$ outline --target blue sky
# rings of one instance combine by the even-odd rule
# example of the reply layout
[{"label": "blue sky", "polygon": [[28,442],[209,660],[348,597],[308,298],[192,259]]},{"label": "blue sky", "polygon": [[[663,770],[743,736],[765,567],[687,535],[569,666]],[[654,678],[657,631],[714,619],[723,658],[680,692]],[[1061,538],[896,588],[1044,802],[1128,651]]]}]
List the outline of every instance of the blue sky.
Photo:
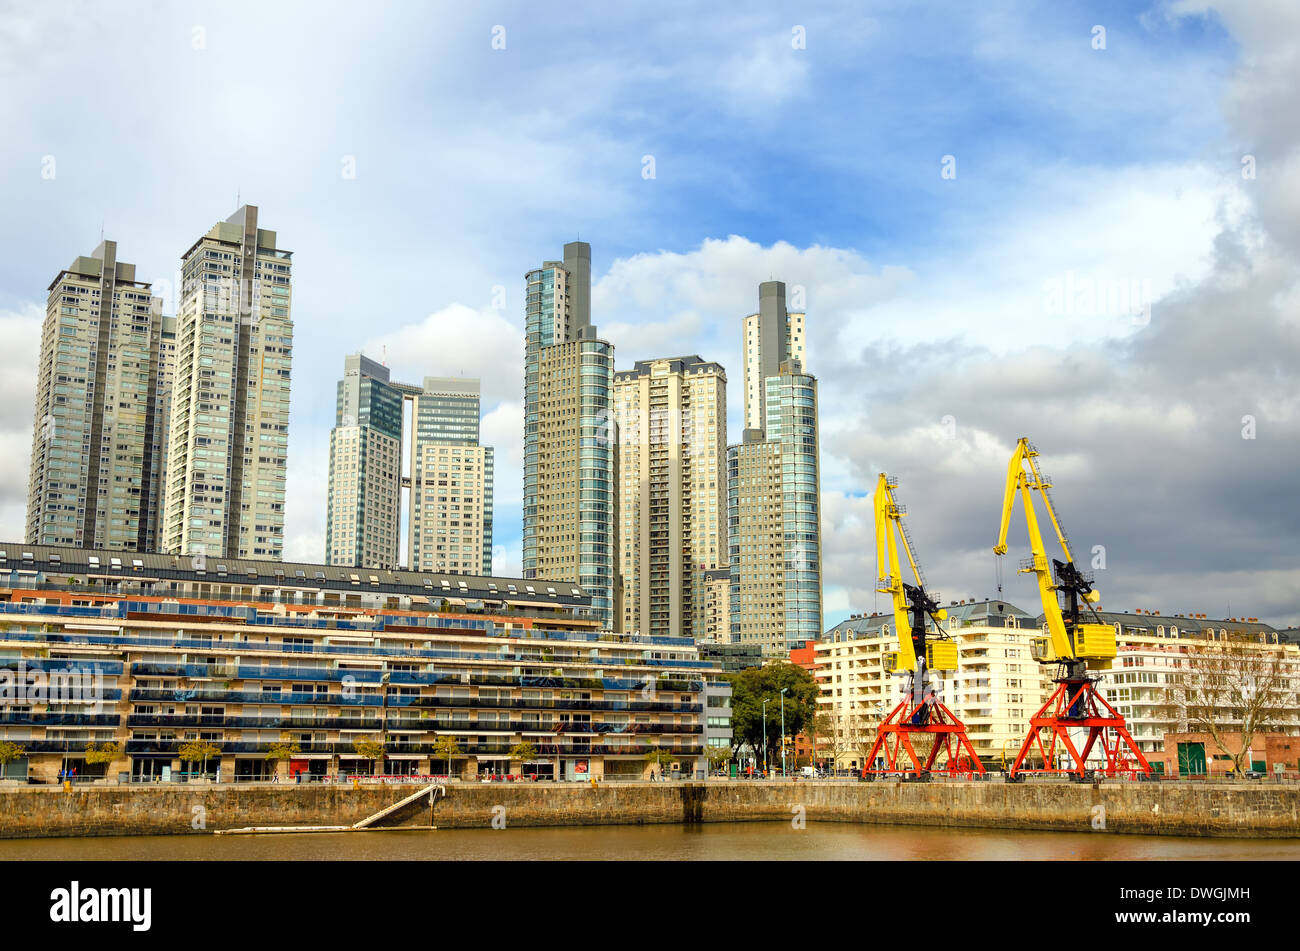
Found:
[{"label": "blue sky", "polygon": [[[872,605],[860,520],[877,469],[899,470],[915,511],[935,514],[921,534],[931,577],[946,572],[971,589],[988,577],[1000,473],[1023,419],[996,400],[958,399],[965,367],[989,362],[1044,375],[1077,356],[1130,373],[1119,385],[1141,387],[1150,369],[1140,362],[1162,324],[1136,325],[1127,313],[1044,314],[1044,286],[1066,278],[1146,282],[1150,299],[1199,301],[1220,267],[1223,238],[1260,230],[1258,197],[1239,178],[1239,157],[1269,138],[1252,114],[1253,52],[1267,53],[1286,6],[1259,0],[1228,16],[1199,1],[941,4],[916,1],[862,4],[568,4],[562,14],[534,4],[274,3],[0,4],[0,186],[9,234],[0,261],[0,323],[17,343],[7,358],[0,438],[9,450],[0,535],[20,537],[31,423],[32,362],[49,279],[104,235],[162,288],[195,238],[245,200],[293,253],[295,341],[287,555],[312,560],[323,555],[326,451],[342,357],[363,347],[402,379],[461,373],[484,377],[484,436],[498,446],[497,570],[518,571],[522,361],[522,274],[579,236],[593,245],[594,319],[626,368],[635,360],[695,351],[731,370],[732,429],[740,431],[739,319],[755,308],[758,282],[772,278],[807,287],[810,370],[821,377],[828,620]],[[1080,511],[1113,508],[1113,525],[1097,529],[1132,557],[1115,590],[1153,603],[1225,588],[1196,609],[1218,614],[1229,590],[1271,612],[1300,613],[1232,567],[1203,563],[1172,573],[1149,541],[1124,535],[1130,519],[1098,486],[1124,476],[1076,440],[1100,426],[1072,424],[1050,401],[1082,402],[1067,375],[1022,418],[1087,480],[1087,492],[1057,491]],[[1143,418],[1152,431],[1112,432],[1123,453],[1161,436],[1198,466],[1211,437],[1176,438],[1165,410]],[[945,381],[924,393],[954,407],[960,436],[940,460],[923,435],[946,413],[921,414],[916,380]],[[1193,407],[1200,433],[1211,415],[1240,416],[1252,393]],[[1170,502],[1165,525],[1205,501],[1203,485]],[[1270,141],[1276,156],[1293,155],[1294,139]],[[943,156],[955,157],[956,179],[941,178]],[[494,287],[506,288],[505,308],[492,308]],[[1096,25],[1105,27],[1105,49],[1092,48]]]}]

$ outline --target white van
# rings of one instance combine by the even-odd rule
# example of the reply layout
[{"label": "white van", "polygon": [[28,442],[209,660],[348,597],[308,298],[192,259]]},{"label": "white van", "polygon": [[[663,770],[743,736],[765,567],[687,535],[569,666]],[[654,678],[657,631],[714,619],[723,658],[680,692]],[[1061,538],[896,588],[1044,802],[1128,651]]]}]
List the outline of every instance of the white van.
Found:
[{"label": "white van", "polygon": [[801,775],[803,778],[812,779],[818,778],[818,773],[816,768],[812,766],[804,766],[801,770]]}]

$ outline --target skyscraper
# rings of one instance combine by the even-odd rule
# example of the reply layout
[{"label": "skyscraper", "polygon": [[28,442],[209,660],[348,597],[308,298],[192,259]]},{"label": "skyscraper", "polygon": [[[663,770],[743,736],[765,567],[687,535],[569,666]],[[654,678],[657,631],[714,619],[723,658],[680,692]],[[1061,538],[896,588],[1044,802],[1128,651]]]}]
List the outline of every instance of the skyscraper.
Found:
[{"label": "skyscraper", "polygon": [[408,563],[411,569],[446,573],[491,575],[493,538],[494,448],[480,445],[480,381],[476,379],[425,377],[423,387],[411,395],[413,402],[410,474],[411,506]]},{"label": "skyscraper", "polygon": [[611,413],[614,346],[598,338],[590,316],[590,246],[582,241],[565,244],[563,261],[549,261],[526,275],[525,442],[523,508],[523,577],[576,581],[591,596],[594,613],[612,630],[621,627],[616,528],[617,492],[616,426]]},{"label": "skyscraper", "polygon": [[168,324],[148,283],[135,281],[135,265],[118,261],[116,241],[102,241],[91,256],[79,256],[49,284],[38,371],[34,434],[29,479],[26,539],[29,543],[142,551],[157,550],[158,496],[162,490],[163,438],[170,376]]},{"label": "skyscraper", "polygon": [[[727,448],[728,542],[731,579],[730,618],[732,643],[760,644],[766,656],[780,656],[821,634],[821,549],[819,487],[819,448],[816,379],[802,371],[803,314],[786,314],[784,285],[777,281],[760,284],[760,312],[743,320],[746,366],[746,429],[741,443]],[[771,350],[782,356],[772,372],[768,372]]]},{"label": "skyscraper", "polygon": [[623,587],[623,630],[658,635],[703,637],[709,616],[706,592],[706,572],[727,564],[726,531],[726,375],[721,365],[690,356],[637,362],[632,370],[615,373],[615,413],[619,435],[619,549]]},{"label": "skyscraper", "polygon": [[334,565],[397,567],[400,535],[403,393],[389,382],[388,368],[357,353],[345,359],[344,377],[337,385],[336,423],[330,434],[330,457],[326,531],[326,563]]},{"label": "skyscraper", "polygon": [[745,421],[745,429],[764,430],[766,423],[766,402],[765,380],[780,373],[780,365],[791,359],[805,362],[804,335],[805,313],[786,311],[786,287],[783,282],[771,281],[759,284],[760,311],[745,317],[743,322]]},{"label": "skyscraper", "polygon": [[282,555],[293,324],[291,318],[291,252],[277,248],[276,232],[260,229],[257,207],[245,205],[200,237],[182,258],[182,288],[177,317],[177,353],[169,438],[162,548],[168,552],[230,557],[280,559]]}]

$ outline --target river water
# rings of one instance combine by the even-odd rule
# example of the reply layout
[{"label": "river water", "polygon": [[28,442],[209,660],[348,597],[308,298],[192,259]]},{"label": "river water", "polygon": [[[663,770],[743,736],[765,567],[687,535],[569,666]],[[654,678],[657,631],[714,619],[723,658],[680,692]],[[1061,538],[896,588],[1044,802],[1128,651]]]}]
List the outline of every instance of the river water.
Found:
[{"label": "river water", "polygon": [[1300,840],[1230,839],[1123,835],[1105,832],[1083,833],[1038,832],[810,822],[801,830],[785,822],[744,822],[687,826],[671,825],[455,830],[219,836],[196,835],[0,840],[0,861],[37,860],[448,860],[653,860],[657,861],[818,860],[1300,860]]}]

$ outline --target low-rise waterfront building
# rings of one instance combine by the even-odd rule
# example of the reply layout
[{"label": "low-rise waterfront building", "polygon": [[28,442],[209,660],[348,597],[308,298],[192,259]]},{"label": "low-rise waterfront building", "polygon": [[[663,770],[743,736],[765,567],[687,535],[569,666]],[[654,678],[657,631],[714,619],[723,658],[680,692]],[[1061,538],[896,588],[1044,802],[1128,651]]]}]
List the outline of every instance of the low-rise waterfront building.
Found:
[{"label": "low-rise waterfront building", "polygon": [[[448,772],[446,739],[452,739],[451,772],[467,778],[485,772],[568,778],[640,778],[649,772],[646,753],[655,747],[673,752],[685,776],[707,768],[705,741],[729,738],[729,705],[706,712],[706,684],[719,679],[717,665],[700,657],[690,639],[615,634],[604,631],[587,593],[572,583],[211,557],[197,564],[189,557],[0,543],[0,739],[22,748],[6,774],[51,783],[69,769],[80,779],[159,781],[194,772],[236,781],[303,775],[306,780],[352,773],[426,774]],[[187,743],[211,744],[206,762],[180,758]],[[521,760],[519,745],[531,744],[536,755]]]},{"label": "low-rise waterfront building", "polygon": [[[1268,729],[1288,735],[1300,735],[1300,646],[1288,641],[1284,633],[1254,619],[1215,620],[1137,611],[1130,613],[1099,611],[1100,622],[1115,626],[1118,655],[1109,670],[1097,671],[1101,695],[1125,718],[1128,731],[1155,769],[1167,770],[1172,762],[1164,737],[1189,726],[1178,714],[1175,687],[1188,671],[1189,652],[1223,642],[1280,655],[1283,700]],[[973,747],[987,766],[1000,769],[1013,759],[1029,730],[1029,718],[1047,701],[1054,689],[1055,665],[1039,665],[1034,658],[1034,641],[1047,636],[1044,616],[1034,617],[1003,600],[950,602],[944,630],[958,647],[958,669],[937,679],[939,697],[966,726]],[[885,655],[898,647],[891,614],[855,615],[831,628],[814,647],[819,670],[814,671],[820,685],[819,711],[827,714],[836,735],[818,738],[819,756],[827,753],[843,767],[861,768],[876,736],[876,727],[899,700],[898,689],[886,668]],[[1223,705],[1224,722],[1230,724],[1234,715],[1226,696]]]},{"label": "low-rise waterfront building", "polygon": [[[1039,634],[1031,616],[1003,600],[955,602],[948,606],[945,631],[958,647],[958,670],[932,673],[940,700],[965,724],[971,744],[986,765],[1001,767],[1004,756],[1013,758],[1029,729],[1029,718],[1050,695],[1050,676],[1031,658],[1031,640]],[[818,711],[827,715],[832,734],[818,737],[818,754],[834,760],[839,768],[861,769],[875,739],[877,726],[901,699],[899,682],[888,671],[885,656],[899,647],[891,614],[853,616],[830,629],[814,647],[818,665],[814,673],[821,689]]]}]

